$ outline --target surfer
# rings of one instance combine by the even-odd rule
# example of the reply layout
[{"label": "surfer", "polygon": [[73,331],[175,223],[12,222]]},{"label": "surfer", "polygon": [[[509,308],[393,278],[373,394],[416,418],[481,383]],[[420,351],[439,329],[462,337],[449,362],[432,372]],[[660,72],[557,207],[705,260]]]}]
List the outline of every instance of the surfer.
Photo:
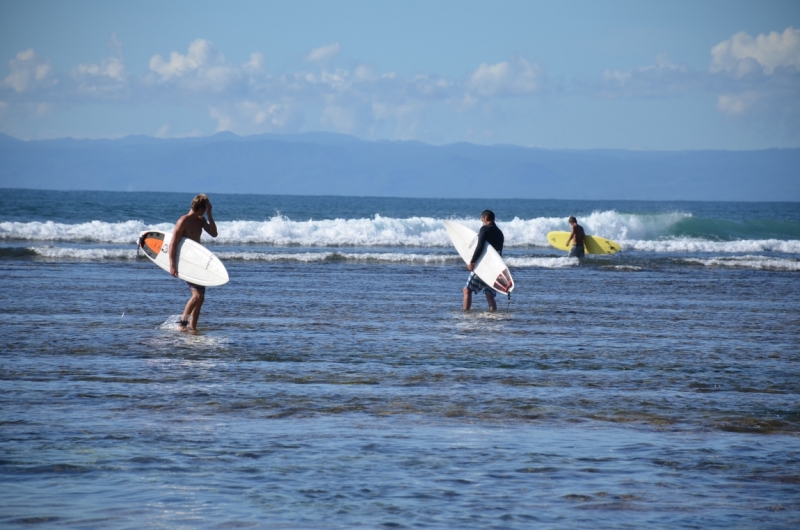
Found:
[{"label": "surfer", "polygon": [[570,216],[568,221],[572,228],[569,238],[567,240],[566,245],[569,246],[574,237],[574,242],[569,251],[569,257],[584,258],[584,254],[585,250],[584,245],[585,232],[582,226],[580,226],[574,216]]},{"label": "surfer", "polygon": [[501,255],[504,242],[504,236],[502,232],[495,224],[495,214],[490,210],[484,210],[481,215],[482,226],[479,232],[475,250],[471,260],[468,264],[468,270],[471,271],[467,282],[463,290],[463,310],[467,311],[471,308],[472,300],[472,294],[477,293],[483,290],[486,296],[491,311],[496,311],[495,291],[483,282],[473,271],[475,264],[480,257],[487,242]]},{"label": "surfer", "polygon": [[[175,242],[169,247],[170,272],[173,277],[179,277],[176,265],[178,242],[184,237],[199,243],[203,230],[213,237],[217,237],[218,233],[216,225],[212,215],[212,206],[206,194],[199,194],[193,199],[189,213],[185,214],[177,221],[173,231],[172,241]],[[204,302],[205,287],[187,282],[192,295],[186,305],[183,313],[179,322],[180,327],[184,330],[187,326],[195,332],[201,309]]]}]

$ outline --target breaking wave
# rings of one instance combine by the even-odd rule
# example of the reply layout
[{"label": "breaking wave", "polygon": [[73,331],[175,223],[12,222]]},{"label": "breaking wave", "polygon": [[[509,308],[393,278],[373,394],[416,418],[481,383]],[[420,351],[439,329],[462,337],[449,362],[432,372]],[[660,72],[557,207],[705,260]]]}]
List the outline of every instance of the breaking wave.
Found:
[{"label": "breaking wave", "polygon": [[[314,220],[300,221],[277,215],[264,221],[218,221],[220,235],[217,239],[203,238],[205,244],[294,246],[303,247],[383,247],[450,248],[451,244],[443,224],[444,219],[429,217],[394,218],[377,215],[371,218]],[[688,221],[696,222],[690,214],[678,212],[658,214],[626,214],[610,210],[583,216],[580,220],[587,233],[602,236],[619,242],[624,250],[673,253],[679,252],[740,253],[767,252],[800,253],[800,239],[755,238],[725,238],[717,234],[708,237],[688,236],[683,228]],[[0,240],[79,242],[134,244],[139,233],[148,229],[171,231],[172,223],[148,225],[141,221],[130,220],[122,222],[95,221],[72,224],[51,222],[0,222]],[[516,218],[498,223],[506,236],[506,247],[549,247],[545,236],[552,230],[568,230],[569,226],[563,217],[539,217],[530,219]],[[480,221],[473,219],[454,219],[476,230],[480,229]]]}]

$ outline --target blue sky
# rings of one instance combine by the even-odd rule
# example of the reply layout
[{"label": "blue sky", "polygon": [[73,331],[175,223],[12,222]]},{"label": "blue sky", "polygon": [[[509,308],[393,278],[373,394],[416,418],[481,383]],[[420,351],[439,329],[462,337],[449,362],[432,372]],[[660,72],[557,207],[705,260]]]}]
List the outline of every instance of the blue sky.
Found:
[{"label": "blue sky", "polygon": [[24,139],[71,137],[112,138],[133,134],[167,137],[202,136],[228,130],[241,135],[325,131],[345,133],[372,140],[417,140],[437,144],[465,141],[487,144],[504,143],[562,149],[614,148],[660,150],[800,147],[800,1],[486,1],[295,1],[291,2],[9,1],[0,1],[0,132]]}]

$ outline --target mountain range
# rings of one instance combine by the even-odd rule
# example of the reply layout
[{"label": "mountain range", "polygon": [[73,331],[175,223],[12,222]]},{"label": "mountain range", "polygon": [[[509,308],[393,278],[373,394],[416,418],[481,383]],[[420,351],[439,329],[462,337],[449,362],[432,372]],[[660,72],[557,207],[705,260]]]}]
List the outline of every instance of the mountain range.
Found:
[{"label": "mountain range", "polygon": [[800,201],[800,149],[775,149],[752,151],[708,151],[553,150],[509,145],[482,145],[459,143],[438,146],[412,141],[368,141],[345,135],[326,133],[241,136],[226,132],[203,138],[161,139],[144,136],[131,136],[119,139],[65,139],[24,141],[0,133],[0,187],[63,190],[151,191],[316,195],[378,196],[449,198],[532,198],[551,199],[775,201]]}]

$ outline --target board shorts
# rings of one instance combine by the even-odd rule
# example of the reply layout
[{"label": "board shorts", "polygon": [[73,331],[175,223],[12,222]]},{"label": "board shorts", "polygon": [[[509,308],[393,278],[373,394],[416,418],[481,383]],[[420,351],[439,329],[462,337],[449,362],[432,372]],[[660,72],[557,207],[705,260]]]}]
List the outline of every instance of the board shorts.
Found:
[{"label": "board shorts", "polygon": [[583,245],[572,245],[572,246],[569,252],[569,257],[585,258],[584,257],[585,249]]},{"label": "board shorts", "polygon": [[201,294],[205,294],[206,287],[187,282],[187,283],[191,290],[194,290]]},{"label": "board shorts", "polygon": [[466,283],[465,288],[471,292],[476,294],[481,291],[489,293],[493,296],[495,296],[498,294],[486,284],[473,272],[471,272]]}]

